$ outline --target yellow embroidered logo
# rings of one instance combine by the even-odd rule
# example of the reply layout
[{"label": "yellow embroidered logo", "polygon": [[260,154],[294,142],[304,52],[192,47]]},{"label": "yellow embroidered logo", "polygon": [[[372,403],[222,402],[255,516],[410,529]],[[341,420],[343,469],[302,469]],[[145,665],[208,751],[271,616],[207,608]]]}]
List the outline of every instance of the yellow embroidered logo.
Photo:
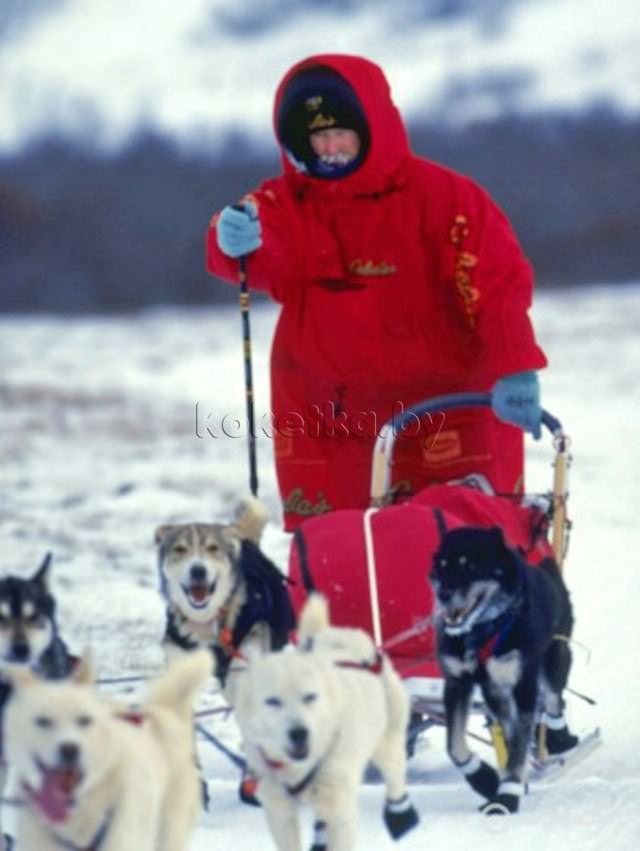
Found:
[{"label": "yellow embroidered logo", "polygon": [[376,277],[377,276],[388,276],[396,273],[397,268],[394,264],[383,261],[377,263],[370,259],[365,261],[360,258],[356,258],[349,262],[348,268],[351,273],[355,275]]},{"label": "yellow embroidered logo", "polygon": [[317,502],[304,498],[303,488],[294,488],[283,502],[283,510],[287,513],[297,514],[305,517],[323,514],[333,510],[333,506],[327,502],[322,492],[318,491],[316,495]]},{"label": "yellow embroidered logo", "polygon": [[308,130],[313,131],[328,128],[337,124],[336,119],[332,116],[325,116],[323,113],[319,112],[308,125]]},{"label": "yellow embroidered logo", "polygon": [[318,96],[313,96],[306,99],[305,102],[306,109],[309,111],[313,111],[318,109],[323,101],[323,95],[316,95]]},{"label": "yellow embroidered logo", "polygon": [[454,222],[450,230],[450,240],[456,247],[456,253],[454,275],[455,285],[462,302],[464,312],[470,327],[475,329],[476,321],[477,304],[480,295],[478,289],[472,285],[471,271],[477,264],[478,260],[477,256],[463,249],[463,243],[470,233],[466,216],[460,214],[455,217]]},{"label": "yellow embroidered logo", "polygon": [[462,448],[459,430],[446,430],[439,433],[435,442],[429,447],[423,449],[423,457],[426,463],[433,465],[444,462],[448,462],[455,458],[459,458],[462,454]]}]

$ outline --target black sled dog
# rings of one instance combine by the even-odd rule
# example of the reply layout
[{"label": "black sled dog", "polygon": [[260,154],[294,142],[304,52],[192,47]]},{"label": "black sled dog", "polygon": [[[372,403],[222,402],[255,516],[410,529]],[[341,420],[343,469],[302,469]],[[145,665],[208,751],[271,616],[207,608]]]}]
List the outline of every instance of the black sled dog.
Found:
[{"label": "black sled dog", "polygon": [[[537,721],[545,724],[547,752],[555,754],[571,749],[579,741],[569,731],[563,716],[563,696],[572,663],[568,641],[574,624],[569,596],[556,563],[549,557],[534,568],[505,543],[501,529],[465,528],[446,531],[434,556],[430,577],[437,599],[436,624],[438,656],[445,680],[444,700],[446,713],[448,754],[473,789],[487,800],[482,809],[487,812],[516,813],[524,790],[528,757]],[[502,727],[508,754],[503,776],[468,749],[466,729],[473,686],[479,686],[489,712]]]},{"label": "black sled dog", "polygon": [[[0,578],[0,733],[6,703],[11,695],[12,686],[2,673],[7,666],[22,666],[31,668],[42,676],[49,679],[60,679],[68,676],[75,662],[59,633],[56,617],[56,601],[50,590],[48,581],[52,555],[47,553],[41,565],[31,578],[26,579],[11,575]],[[4,792],[7,775],[6,768],[2,755],[2,740],[0,735],[0,797]],[[0,851],[11,847],[9,837],[3,837],[0,828]]]}]

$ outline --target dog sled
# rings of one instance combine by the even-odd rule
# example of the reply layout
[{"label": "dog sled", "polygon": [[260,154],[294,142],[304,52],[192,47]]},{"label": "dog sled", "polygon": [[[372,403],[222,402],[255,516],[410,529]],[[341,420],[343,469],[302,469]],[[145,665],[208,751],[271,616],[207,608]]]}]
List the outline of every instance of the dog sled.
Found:
[{"label": "dog sled", "polygon": [[[288,570],[294,607],[298,612],[311,591],[319,591],[330,600],[332,621],[337,626],[359,626],[372,635],[378,648],[390,657],[411,696],[412,718],[407,747],[412,754],[422,733],[433,726],[446,724],[443,700],[444,680],[436,656],[435,597],[427,576],[443,531],[464,527],[501,528],[507,546],[520,552],[529,565],[535,566],[552,557],[561,569],[567,552],[571,524],[567,512],[570,441],[557,418],[543,411],[542,424],[551,435],[554,453],[552,489],[544,494],[494,494],[483,476],[472,475],[460,481],[431,485],[400,502],[394,502],[391,490],[394,444],[404,424],[413,418],[469,407],[491,407],[491,396],[488,392],[437,397],[414,406],[384,427],[374,446],[370,493],[372,506],[365,510],[342,510],[308,519],[294,532]],[[532,768],[539,777],[569,766],[569,756],[551,760],[542,741],[532,749]],[[507,760],[500,728],[491,722],[479,694],[474,693],[471,710],[486,717],[499,766]],[[580,740],[576,760],[599,742],[598,729]]]}]

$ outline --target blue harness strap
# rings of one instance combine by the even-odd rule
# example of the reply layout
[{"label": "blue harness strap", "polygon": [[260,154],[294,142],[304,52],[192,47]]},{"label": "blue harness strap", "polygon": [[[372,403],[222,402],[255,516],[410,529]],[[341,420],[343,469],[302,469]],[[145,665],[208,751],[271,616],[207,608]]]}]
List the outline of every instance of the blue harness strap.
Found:
[{"label": "blue harness strap", "polygon": [[476,653],[478,660],[484,665],[490,657],[496,654],[505,637],[507,636],[514,622],[516,615],[515,611],[509,610],[510,616],[486,642],[476,649]]}]

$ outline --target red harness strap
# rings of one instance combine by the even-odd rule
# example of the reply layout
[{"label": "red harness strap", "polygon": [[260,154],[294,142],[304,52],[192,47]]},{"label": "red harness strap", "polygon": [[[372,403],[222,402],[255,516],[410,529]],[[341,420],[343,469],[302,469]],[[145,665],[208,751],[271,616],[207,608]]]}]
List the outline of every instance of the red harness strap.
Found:
[{"label": "red harness strap", "polygon": [[118,713],[117,717],[134,725],[139,726],[145,721],[145,713],[140,710],[131,709]]},{"label": "red harness strap", "polygon": [[374,662],[362,662],[344,661],[336,662],[337,667],[367,671],[373,674],[377,675],[381,673],[384,661],[384,654],[377,652]]},{"label": "red harness strap", "polygon": [[240,652],[234,644],[232,630],[226,627],[220,631],[219,638],[219,642],[225,654],[231,658],[238,659],[244,661],[248,661],[246,656]]},{"label": "red harness strap", "polygon": [[494,654],[494,650],[502,636],[501,633],[496,633],[483,645],[477,650],[477,658],[482,664],[486,664],[487,660]]}]

